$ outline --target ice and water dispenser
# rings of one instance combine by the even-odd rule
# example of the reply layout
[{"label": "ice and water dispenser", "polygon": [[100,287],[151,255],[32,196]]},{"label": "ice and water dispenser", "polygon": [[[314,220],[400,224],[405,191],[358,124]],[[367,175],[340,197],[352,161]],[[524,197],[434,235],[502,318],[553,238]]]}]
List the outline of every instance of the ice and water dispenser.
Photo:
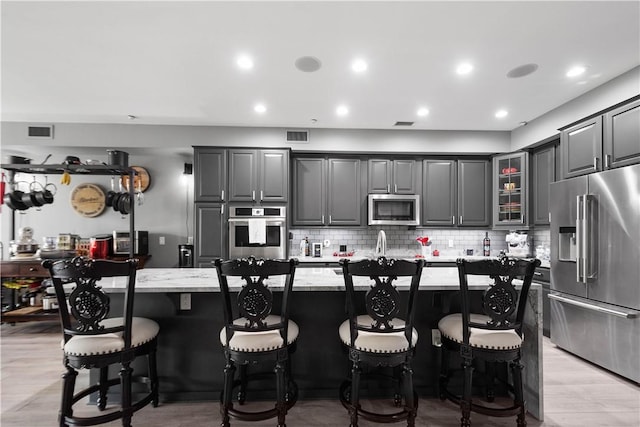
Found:
[{"label": "ice and water dispenser", "polygon": [[577,258],[577,248],[576,231],[576,227],[559,227],[558,254],[558,261],[571,261],[575,262]]}]

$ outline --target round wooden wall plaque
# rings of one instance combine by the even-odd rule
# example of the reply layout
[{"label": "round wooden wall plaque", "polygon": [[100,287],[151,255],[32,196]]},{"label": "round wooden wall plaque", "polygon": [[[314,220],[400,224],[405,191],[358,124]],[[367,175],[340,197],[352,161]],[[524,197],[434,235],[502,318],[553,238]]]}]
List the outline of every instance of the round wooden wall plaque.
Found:
[{"label": "round wooden wall plaque", "polygon": [[71,204],[74,210],[79,214],[85,217],[91,218],[100,215],[104,210],[106,205],[105,200],[105,193],[100,187],[94,184],[84,183],[75,187],[71,194]]},{"label": "round wooden wall plaque", "polygon": [[[145,192],[150,184],[150,176],[148,172],[144,167],[138,166],[131,166],[132,169],[136,170],[137,173],[134,178],[134,191]],[[128,175],[122,175],[121,178],[121,182],[124,188],[128,191],[129,177]]]}]

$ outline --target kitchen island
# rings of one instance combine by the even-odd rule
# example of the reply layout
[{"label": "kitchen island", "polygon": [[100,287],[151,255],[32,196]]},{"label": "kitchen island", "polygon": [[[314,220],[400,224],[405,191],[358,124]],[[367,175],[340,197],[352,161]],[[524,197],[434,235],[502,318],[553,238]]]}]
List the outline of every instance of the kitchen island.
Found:
[{"label": "kitchen island", "polygon": [[[215,269],[160,269],[148,268],[137,272],[135,315],[152,318],[160,324],[158,359],[161,399],[165,401],[180,400],[218,400],[223,378],[224,355],[218,336],[223,324],[221,297]],[[295,276],[291,315],[300,327],[300,334],[292,361],[293,374],[299,386],[301,398],[337,398],[339,387],[348,369],[348,358],[338,335],[338,326],[346,319],[343,278],[340,269],[319,264],[301,262]],[[447,265],[443,267],[425,267],[420,283],[415,323],[419,336],[414,363],[414,385],[421,396],[435,396],[438,376],[438,348],[432,344],[431,331],[437,328],[438,320],[450,312],[458,311],[458,268]],[[525,318],[524,335],[525,392],[529,413],[542,420],[542,295],[540,285],[532,284]],[[101,280],[101,287],[111,295],[112,314],[118,313],[123,303],[124,280],[117,278]],[[474,277],[469,281],[473,296],[472,309],[480,309],[483,291],[488,283],[488,278]],[[368,288],[368,279],[353,281],[357,291],[365,292]],[[274,291],[282,290],[283,280],[266,280]],[[400,278],[395,282],[400,291],[408,288],[409,282]],[[230,280],[231,289],[239,290],[242,284],[239,280]]]}]

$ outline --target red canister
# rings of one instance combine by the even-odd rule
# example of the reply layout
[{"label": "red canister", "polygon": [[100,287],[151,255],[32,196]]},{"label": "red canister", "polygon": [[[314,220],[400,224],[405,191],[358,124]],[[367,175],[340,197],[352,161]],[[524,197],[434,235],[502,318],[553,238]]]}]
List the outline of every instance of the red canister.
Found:
[{"label": "red canister", "polygon": [[112,236],[108,235],[103,235],[99,236],[95,236],[90,239],[89,256],[94,259],[106,259],[111,253],[112,240]]}]

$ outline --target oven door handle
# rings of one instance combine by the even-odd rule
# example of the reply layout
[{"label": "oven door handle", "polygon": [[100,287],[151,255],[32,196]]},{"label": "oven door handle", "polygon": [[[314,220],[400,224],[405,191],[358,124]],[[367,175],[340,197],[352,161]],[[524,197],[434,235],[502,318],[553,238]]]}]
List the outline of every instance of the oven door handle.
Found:
[{"label": "oven door handle", "polygon": [[[267,225],[283,225],[285,224],[285,220],[283,219],[267,219],[266,221]],[[230,218],[228,219],[229,223],[244,223],[248,224],[248,222],[252,220],[251,219],[241,218]]]}]

